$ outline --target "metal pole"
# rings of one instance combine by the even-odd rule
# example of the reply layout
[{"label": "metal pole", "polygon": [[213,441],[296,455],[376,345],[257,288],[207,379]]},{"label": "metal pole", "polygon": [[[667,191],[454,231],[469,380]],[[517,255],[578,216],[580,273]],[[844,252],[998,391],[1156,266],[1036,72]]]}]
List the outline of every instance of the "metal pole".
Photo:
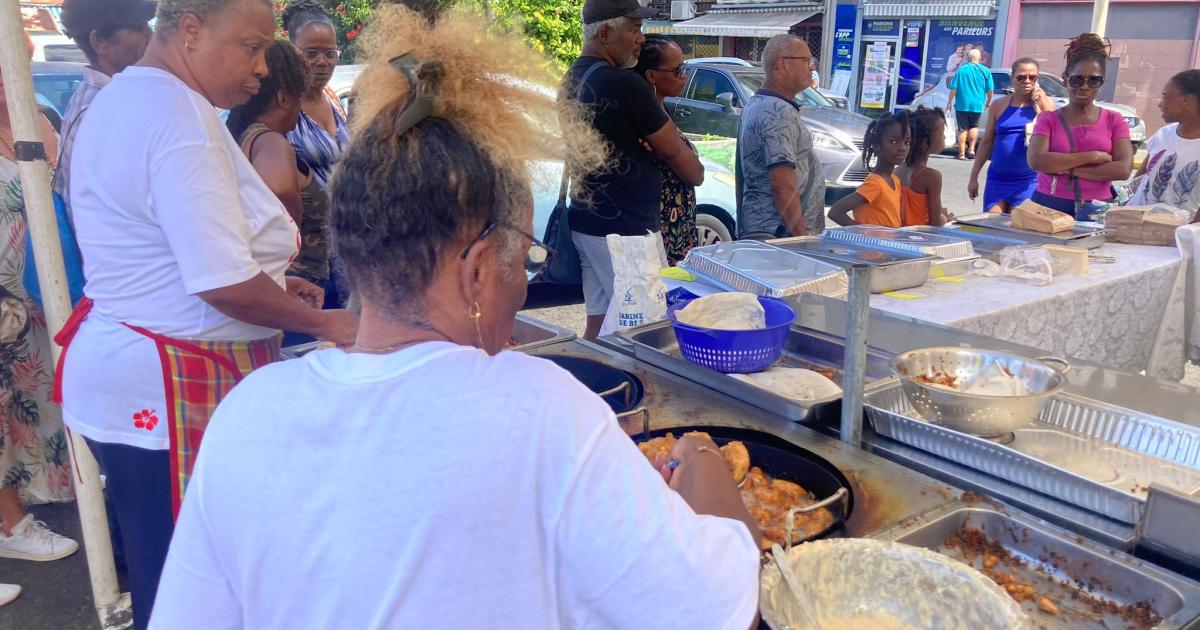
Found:
[{"label": "metal pole", "polygon": [[[48,331],[59,331],[72,311],[55,216],[50,184],[51,178],[41,137],[28,52],[26,48],[19,5],[15,0],[7,0],[0,7],[0,64],[24,197],[27,221],[33,244]],[[82,438],[72,433],[68,443],[72,459],[77,505],[80,515],[94,603],[102,624],[108,629],[127,624],[128,598],[123,600],[117,584],[114,562],[97,464]],[[52,360],[56,366],[61,349],[51,343]]]},{"label": "metal pole", "polygon": [[843,371],[843,392],[840,437],[846,443],[856,446],[861,444],[863,415],[863,395],[865,374],[870,292],[870,268],[864,265],[853,265],[846,268],[849,281],[846,315],[845,352]]},{"label": "metal pole", "polygon": [[1092,19],[1091,32],[1103,37],[1105,36],[1108,14],[1109,0],[1094,0],[1093,14]]},{"label": "metal pole", "polygon": [[822,19],[822,29],[821,48],[819,52],[819,71],[822,87],[828,89],[832,84],[832,79],[835,35],[836,31],[836,16],[838,0],[824,0],[824,13]]}]

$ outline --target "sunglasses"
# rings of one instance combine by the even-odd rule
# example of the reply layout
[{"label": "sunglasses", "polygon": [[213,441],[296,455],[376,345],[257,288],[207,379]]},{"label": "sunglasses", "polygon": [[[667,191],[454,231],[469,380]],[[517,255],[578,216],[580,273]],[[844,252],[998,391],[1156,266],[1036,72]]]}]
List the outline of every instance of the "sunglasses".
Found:
[{"label": "sunglasses", "polygon": [[1093,89],[1098,88],[1105,83],[1105,78],[1102,76],[1089,76],[1071,75],[1067,81],[1069,86],[1073,88],[1081,88],[1086,84],[1087,87]]},{"label": "sunglasses", "polygon": [[1014,79],[1019,82],[1028,83],[1037,82],[1039,78],[1038,74],[1026,75],[1023,74],[1014,76]]},{"label": "sunglasses", "polygon": [[330,62],[336,62],[340,58],[341,50],[336,48],[328,49],[313,49],[312,48],[304,50],[304,57],[307,62],[315,62],[323,58]]},{"label": "sunglasses", "polygon": [[681,64],[673,68],[656,68],[656,70],[673,73],[675,77],[682,77],[685,73],[685,64]]},{"label": "sunglasses", "polygon": [[489,221],[482,230],[465,248],[460,255],[460,259],[465,259],[473,246],[487,237],[498,228],[510,229],[531,241],[526,255],[524,266],[527,273],[535,275],[544,267],[552,250],[537,238],[515,226],[503,222]]}]

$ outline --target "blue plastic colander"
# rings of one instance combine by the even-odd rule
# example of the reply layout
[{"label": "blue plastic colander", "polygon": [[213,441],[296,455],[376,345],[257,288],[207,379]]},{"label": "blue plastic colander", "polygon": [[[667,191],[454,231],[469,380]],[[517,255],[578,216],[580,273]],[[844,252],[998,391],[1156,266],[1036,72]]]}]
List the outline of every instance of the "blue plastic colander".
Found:
[{"label": "blue plastic colander", "polygon": [[680,301],[669,307],[667,312],[677,339],[682,356],[690,362],[724,373],[750,373],[766,370],[780,359],[787,338],[789,327],[796,316],[795,311],[785,302],[776,298],[758,297],[765,311],[766,328],[755,330],[722,330],[699,327],[681,323],[676,318],[676,311],[686,307],[692,300]]}]

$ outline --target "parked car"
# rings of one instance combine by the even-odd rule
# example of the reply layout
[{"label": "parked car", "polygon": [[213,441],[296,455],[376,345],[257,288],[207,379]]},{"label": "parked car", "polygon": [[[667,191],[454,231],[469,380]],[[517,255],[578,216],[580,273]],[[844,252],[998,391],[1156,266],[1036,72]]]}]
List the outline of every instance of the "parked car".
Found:
[{"label": "parked car", "polygon": [[35,61],[30,64],[37,105],[54,127],[56,131],[61,132],[61,119],[72,96],[83,80],[83,72],[84,64],[60,62],[43,62]]},{"label": "parked car", "polygon": [[[686,86],[682,96],[666,99],[667,111],[682,131],[694,134],[736,137],[742,108],[766,79],[762,68],[724,63],[693,62],[686,64]],[[827,185],[826,202],[831,203],[851,192],[866,179],[868,172],[860,160],[864,133],[871,122],[869,118],[838,108],[815,89],[808,88],[795,96],[801,106],[801,116],[813,139]]]},{"label": "parked car", "polygon": [[[1097,100],[1097,106],[1115,111],[1121,115],[1129,126],[1131,139],[1135,151],[1147,142],[1147,132],[1145,122],[1134,108],[1126,105]],[[945,108],[949,94],[949,83],[953,75],[946,77],[938,84],[929,88],[917,95],[910,107],[915,108],[921,105]],[[1068,101],[1067,88],[1059,77],[1044,73],[1040,75],[1039,84],[1049,97],[1053,99],[1058,107],[1064,107]],[[1011,68],[991,68],[996,94],[1012,94]],[[957,151],[957,127],[955,118],[951,112],[947,112],[946,136],[947,150]],[[987,122],[985,114],[979,125],[984,128]]]},{"label": "parked car", "polygon": [[34,46],[32,61],[87,63],[87,57],[71,38],[59,33],[41,32],[32,32],[28,34]]}]

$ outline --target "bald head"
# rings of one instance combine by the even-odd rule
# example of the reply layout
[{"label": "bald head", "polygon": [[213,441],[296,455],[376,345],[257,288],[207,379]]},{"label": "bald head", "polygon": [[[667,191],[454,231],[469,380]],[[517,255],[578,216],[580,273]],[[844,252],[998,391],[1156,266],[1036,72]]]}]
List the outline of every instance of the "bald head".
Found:
[{"label": "bald head", "polygon": [[777,89],[784,90],[786,94],[794,94],[807,88],[811,84],[812,62],[812,54],[806,42],[797,36],[789,34],[781,34],[773,37],[768,41],[764,49],[762,59],[767,81]]},{"label": "bald head", "polygon": [[976,49],[971,49],[968,53],[968,59],[970,62],[977,63],[981,60],[981,54],[980,50]]}]

